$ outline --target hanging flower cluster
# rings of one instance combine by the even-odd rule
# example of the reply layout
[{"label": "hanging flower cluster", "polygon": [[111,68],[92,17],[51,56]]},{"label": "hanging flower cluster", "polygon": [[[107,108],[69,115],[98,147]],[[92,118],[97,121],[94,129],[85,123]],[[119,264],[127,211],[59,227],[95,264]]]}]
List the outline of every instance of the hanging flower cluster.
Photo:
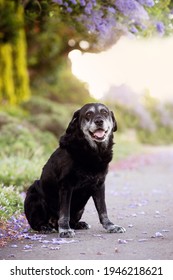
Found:
[{"label": "hanging flower cluster", "polygon": [[160,35],[164,35],[165,31],[165,26],[163,22],[159,19],[156,20],[152,14],[152,10],[159,1],[157,0],[114,0],[110,1],[88,0],[51,0],[55,3],[60,7],[60,11],[64,13],[68,14],[77,22],[83,25],[87,30],[89,34],[95,34],[100,36],[100,40],[110,40],[111,36],[117,32],[136,34],[141,32],[145,30],[152,29],[152,31],[158,32]]}]

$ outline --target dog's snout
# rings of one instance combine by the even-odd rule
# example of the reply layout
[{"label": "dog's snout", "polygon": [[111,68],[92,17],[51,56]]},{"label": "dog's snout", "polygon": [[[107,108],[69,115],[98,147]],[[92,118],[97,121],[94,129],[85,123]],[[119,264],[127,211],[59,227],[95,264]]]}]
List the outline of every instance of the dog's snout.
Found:
[{"label": "dog's snout", "polygon": [[103,119],[99,117],[97,117],[94,121],[97,126],[102,126],[103,124]]}]

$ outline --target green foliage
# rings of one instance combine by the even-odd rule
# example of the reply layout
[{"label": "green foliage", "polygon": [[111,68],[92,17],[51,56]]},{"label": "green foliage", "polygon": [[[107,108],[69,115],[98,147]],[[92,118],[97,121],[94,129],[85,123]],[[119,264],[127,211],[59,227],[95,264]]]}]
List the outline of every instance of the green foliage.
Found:
[{"label": "green foliage", "polygon": [[140,143],[136,134],[136,131],[129,129],[127,131],[127,129],[123,132],[119,132],[119,128],[118,130],[114,136],[114,143],[115,141],[114,149],[113,160],[118,161],[118,160],[122,160],[128,157],[128,156],[135,155],[140,153],[144,150],[144,146]]},{"label": "green foliage", "polygon": [[11,42],[13,43],[18,35],[18,29],[22,27],[20,26],[23,26],[23,21],[18,17],[13,15],[16,14],[17,6],[16,4],[18,2],[15,0],[7,1],[9,0],[0,0],[0,43],[7,43]]},{"label": "green foliage", "polygon": [[28,120],[42,131],[48,131],[55,135],[58,139],[61,136],[64,131],[64,123],[63,125],[62,120],[57,119],[57,115],[55,114],[48,115],[46,114],[37,114],[39,115],[31,116]]},{"label": "green foliage", "polygon": [[22,211],[23,209],[23,204],[22,199],[18,191],[12,186],[7,187],[1,184],[0,185],[0,194],[1,192],[0,199],[0,221],[4,221],[3,222],[10,218],[13,214],[16,214]]},{"label": "green foliage", "polygon": [[48,132],[42,132],[38,129],[30,124],[16,119],[17,118],[7,117],[6,119],[4,114],[1,114],[0,117],[0,158],[0,181],[4,183],[6,186],[13,185],[20,189],[22,191],[27,188],[34,179],[39,177],[42,168],[45,162],[57,145],[57,139],[53,135]]},{"label": "green foliage", "polygon": [[85,103],[94,101],[94,98],[91,97],[85,83],[84,83],[80,81],[72,74],[70,66],[66,63],[62,63],[61,65],[57,65],[57,67],[56,72],[52,70],[49,74],[48,72],[46,77],[43,75],[42,77],[40,74],[36,75],[35,79],[33,79],[31,85],[34,96],[38,95],[46,97],[51,100],[55,101],[59,103],[80,104],[80,105],[85,104]]},{"label": "green foliage", "polygon": [[148,133],[148,132],[144,130],[140,130],[138,131],[138,135],[139,141],[143,143],[143,144],[160,145],[166,145],[172,144],[173,140],[173,131],[169,128],[163,127],[159,127],[152,133]]},{"label": "green foliage", "polygon": [[52,136],[48,133],[42,133],[38,130],[30,125],[27,125],[27,126],[22,123],[12,123],[14,124],[9,124],[5,125],[1,128],[0,143],[1,148],[0,155],[7,154],[5,155],[10,156],[12,154],[17,156],[18,155],[22,156],[22,155],[29,159],[33,157],[34,155],[38,157],[42,155],[43,151],[41,150],[43,149],[42,145],[47,144],[46,149],[48,152],[51,146],[49,143],[55,143],[54,137]]},{"label": "green foliage", "polygon": [[45,162],[48,157],[42,156],[38,158],[36,155],[29,159],[27,157],[27,153],[26,156],[10,155],[12,156],[6,157],[4,154],[0,162],[0,181],[6,186],[8,186],[13,185],[15,190],[17,190],[21,192],[27,190],[27,189],[35,179],[39,178],[43,166]]},{"label": "green foliage", "polygon": [[82,104],[91,101],[91,98],[88,90],[85,84],[80,81],[72,74],[70,62],[68,58],[68,54],[74,47],[70,46],[69,43],[70,39],[81,40],[81,35],[76,32],[74,28],[63,21],[61,17],[49,17],[44,20],[44,16],[36,23],[28,22],[29,27],[30,27],[27,33],[28,53],[28,62],[30,73],[31,86],[33,94],[38,95],[43,95],[48,97],[61,103],[73,103]]},{"label": "green foliage", "polygon": [[56,100],[62,103],[64,103],[83,104],[88,103],[94,101],[94,98],[91,97],[85,83],[84,83],[80,81],[72,74],[70,65],[66,64],[64,64],[58,69],[57,73],[58,89],[58,94],[52,93],[52,94]]},{"label": "green foliage", "polygon": [[42,131],[48,131],[55,135],[58,138],[62,135],[65,130],[74,111],[77,110],[78,106],[77,105],[65,104],[58,104],[57,102],[44,98],[37,96],[33,96],[30,100],[22,105],[24,109],[28,112],[28,121],[38,128]]},{"label": "green foliage", "polygon": [[143,98],[143,102],[132,105],[123,104],[116,102],[115,104],[111,103],[115,110],[115,113],[118,125],[118,130],[123,133],[129,130],[129,129],[135,131],[136,135],[141,143],[145,144],[160,145],[168,144],[172,144],[173,140],[173,103],[167,103],[163,104],[158,100],[150,96],[151,95],[147,92]]},{"label": "green foliage", "polygon": [[148,143],[156,145],[168,144],[172,144],[173,140],[173,104],[170,102],[163,104],[156,99],[152,97],[147,93],[144,98],[144,104],[151,115],[153,120],[155,124],[155,129],[151,133],[147,133],[149,132],[145,130],[140,130],[139,129],[138,134],[140,141],[144,143]]},{"label": "green foliage", "polygon": [[116,107],[116,113],[118,125],[118,129],[121,131],[125,129],[126,128],[133,128],[137,129],[139,127],[140,123],[139,117],[135,113],[133,109],[133,108],[123,105],[117,103],[115,107]]}]

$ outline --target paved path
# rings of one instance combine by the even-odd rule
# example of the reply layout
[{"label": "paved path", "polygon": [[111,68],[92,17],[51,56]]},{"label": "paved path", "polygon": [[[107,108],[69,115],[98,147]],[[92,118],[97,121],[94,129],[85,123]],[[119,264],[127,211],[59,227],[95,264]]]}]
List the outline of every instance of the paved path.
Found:
[{"label": "paved path", "polygon": [[89,201],[83,219],[91,225],[91,229],[83,231],[76,231],[76,236],[72,239],[58,239],[57,233],[47,235],[29,234],[30,238],[12,242],[0,249],[0,259],[58,259],[62,260],[67,259],[71,260],[84,259],[100,259],[135,260],[160,259],[173,260],[173,161],[173,149],[164,149],[153,151],[148,155],[133,158],[111,166],[107,179],[106,198],[109,216],[112,221],[126,228],[126,233],[122,234],[107,234],[98,221],[98,217],[92,201]]}]

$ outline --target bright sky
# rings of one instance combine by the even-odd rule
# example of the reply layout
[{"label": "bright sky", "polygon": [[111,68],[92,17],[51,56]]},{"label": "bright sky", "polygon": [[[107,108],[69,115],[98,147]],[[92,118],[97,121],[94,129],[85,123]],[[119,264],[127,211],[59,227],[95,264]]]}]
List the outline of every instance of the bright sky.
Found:
[{"label": "bright sky", "polygon": [[97,98],[102,97],[104,93],[108,90],[111,85],[118,85],[125,84],[131,87],[131,89],[140,93],[145,89],[149,89],[152,96],[154,96],[162,99],[173,98],[173,38],[163,39],[155,39],[149,40],[121,38],[112,48],[107,51],[97,54],[81,54],[81,52],[76,50],[72,51],[69,56],[72,61],[72,72],[80,79],[88,83],[90,92],[93,95]]}]

